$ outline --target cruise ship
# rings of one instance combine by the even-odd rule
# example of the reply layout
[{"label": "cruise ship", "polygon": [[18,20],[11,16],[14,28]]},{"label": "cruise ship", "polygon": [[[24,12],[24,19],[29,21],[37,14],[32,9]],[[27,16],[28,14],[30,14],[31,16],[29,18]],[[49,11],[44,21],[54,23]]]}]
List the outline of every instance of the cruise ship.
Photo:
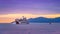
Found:
[{"label": "cruise ship", "polygon": [[10,23],[14,24],[29,24],[28,20],[26,19],[27,18],[23,16],[22,20],[21,18],[19,19],[14,19],[16,20]]}]

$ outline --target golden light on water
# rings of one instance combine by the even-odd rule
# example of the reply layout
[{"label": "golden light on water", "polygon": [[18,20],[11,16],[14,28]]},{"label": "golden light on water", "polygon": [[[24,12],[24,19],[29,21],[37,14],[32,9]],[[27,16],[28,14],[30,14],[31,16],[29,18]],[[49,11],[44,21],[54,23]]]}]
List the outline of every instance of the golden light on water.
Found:
[{"label": "golden light on water", "polygon": [[22,18],[22,16],[25,16],[27,19],[30,18],[42,17],[51,18],[60,17],[60,14],[42,14],[44,15],[40,14],[7,14],[9,15],[5,14],[7,15],[0,15],[0,20],[1,24],[3,22],[10,22],[14,21],[14,19],[18,18]]}]

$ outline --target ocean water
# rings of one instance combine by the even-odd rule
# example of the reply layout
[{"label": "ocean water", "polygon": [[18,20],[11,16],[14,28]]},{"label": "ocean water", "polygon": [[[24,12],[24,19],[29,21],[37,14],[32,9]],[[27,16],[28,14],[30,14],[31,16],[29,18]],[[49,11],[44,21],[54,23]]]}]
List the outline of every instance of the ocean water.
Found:
[{"label": "ocean water", "polygon": [[46,23],[32,23],[28,24],[0,24],[0,34],[60,34],[60,23],[54,23],[50,24]]}]

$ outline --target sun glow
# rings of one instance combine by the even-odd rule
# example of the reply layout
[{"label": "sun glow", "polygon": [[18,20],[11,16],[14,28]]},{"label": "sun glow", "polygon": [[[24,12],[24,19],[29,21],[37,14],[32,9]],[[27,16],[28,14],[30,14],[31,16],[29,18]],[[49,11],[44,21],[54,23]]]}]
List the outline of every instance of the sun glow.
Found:
[{"label": "sun glow", "polygon": [[14,19],[18,18],[22,18],[22,16],[25,16],[27,19],[30,18],[42,17],[51,18],[60,17],[60,14],[42,14],[44,15],[40,14],[7,14],[5,15],[0,15],[0,22],[10,22],[14,21]]}]

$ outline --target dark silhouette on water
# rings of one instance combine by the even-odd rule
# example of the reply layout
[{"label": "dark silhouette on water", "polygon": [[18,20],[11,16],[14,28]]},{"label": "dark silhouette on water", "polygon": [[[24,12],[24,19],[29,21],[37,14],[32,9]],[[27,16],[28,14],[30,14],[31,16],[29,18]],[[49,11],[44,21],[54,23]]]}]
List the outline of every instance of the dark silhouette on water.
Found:
[{"label": "dark silhouette on water", "polygon": [[18,24],[20,23],[16,21],[16,24]]},{"label": "dark silhouette on water", "polygon": [[27,21],[26,17],[22,16],[22,18],[20,19],[14,19],[16,20],[12,23],[19,24],[29,24],[28,19]]},{"label": "dark silhouette on water", "polygon": [[51,22],[48,24],[53,24]]},{"label": "dark silhouette on water", "polygon": [[18,19],[15,19],[16,24],[20,24],[19,23]]}]

